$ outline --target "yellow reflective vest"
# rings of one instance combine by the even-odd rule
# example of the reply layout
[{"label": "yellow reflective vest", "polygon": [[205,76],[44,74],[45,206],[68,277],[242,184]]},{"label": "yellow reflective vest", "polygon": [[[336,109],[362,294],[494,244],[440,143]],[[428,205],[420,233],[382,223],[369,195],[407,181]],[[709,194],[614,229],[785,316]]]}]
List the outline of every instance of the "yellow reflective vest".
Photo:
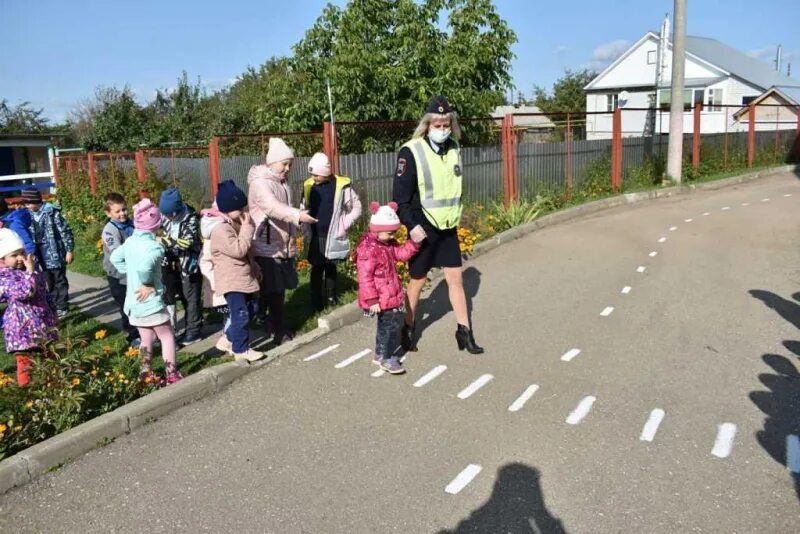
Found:
[{"label": "yellow reflective vest", "polygon": [[443,155],[437,154],[425,138],[415,138],[403,145],[412,151],[416,166],[417,179],[421,205],[426,218],[433,226],[439,229],[446,229],[455,228],[459,223],[462,212],[461,198],[462,194],[462,167],[460,155],[460,149],[457,144]]}]

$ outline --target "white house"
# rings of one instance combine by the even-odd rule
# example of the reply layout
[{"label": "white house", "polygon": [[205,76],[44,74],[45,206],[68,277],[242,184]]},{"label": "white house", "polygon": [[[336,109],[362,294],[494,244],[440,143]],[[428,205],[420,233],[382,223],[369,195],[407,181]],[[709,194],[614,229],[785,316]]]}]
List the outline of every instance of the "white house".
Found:
[{"label": "white house", "polygon": [[[737,114],[742,108],[772,88],[780,89],[783,95],[793,95],[800,101],[800,82],[772,69],[769,65],[736,50],[714,39],[686,36],[685,80],[683,97],[686,108],[684,115],[684,132],[693,133],[693,115],[691,109],[696,102],[702,102],[701,133],[713,133],[745,131],[749,128],[747,114]],[[610,112],[606,115],[587,115],[587,138],[611,138],[612,120],[610,113],[618,106],[622,108],[622,128],[624,137],[668,133],[672,56],[670,39],[649,31],[585,87],[587,112]],[[796,107],[788,106],[779,112],[782,116],[776,121],[757,121],[756,129],[796,129]],[[649,108],[649,110],[631,110],[626,113],[625,108]]]}]

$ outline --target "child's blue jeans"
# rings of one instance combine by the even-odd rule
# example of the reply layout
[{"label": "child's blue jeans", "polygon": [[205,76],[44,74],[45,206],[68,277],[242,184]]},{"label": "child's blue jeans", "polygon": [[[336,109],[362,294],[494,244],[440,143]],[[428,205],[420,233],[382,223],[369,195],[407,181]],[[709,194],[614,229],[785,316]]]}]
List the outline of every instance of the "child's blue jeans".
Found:
[{"label": "child's blue jeans", "polygon": [[249,302],[254,295],[237,292],[229,292],[224,295],[226,301],[229,309],[229,324],[225,330],[225,334],[232,345],[232,349],[234,353],[239,354],[246,352],[249,347],[249,333],[248,324],[250,320],[250,307]]},{"label": "child's blue jeans", "polygon": [[394,352],[400,344],[401,333],[404,322],[405,311],[400,307],[395,309],[386,310],[378,313],[377,322],[376,346],[375,353],[384,358],[388,358],[392,356]]}]

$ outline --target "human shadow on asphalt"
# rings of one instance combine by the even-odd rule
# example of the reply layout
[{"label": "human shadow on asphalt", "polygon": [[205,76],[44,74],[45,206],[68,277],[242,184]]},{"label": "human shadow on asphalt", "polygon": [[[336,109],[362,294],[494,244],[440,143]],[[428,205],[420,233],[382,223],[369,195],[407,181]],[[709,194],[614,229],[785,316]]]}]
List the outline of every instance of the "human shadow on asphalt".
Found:
[{"label": "human shadow on asphalt", "polygon": [[[772,372],[759,374],[759,380],[768,390],[750,391],[749,398],[766,416],[763,430],[756,432],[756,439],[765,451],[779,464],[787,467],[787,436],[800,436],[800,372],[790,358],[776,354],[763,354],[762,359]],[[749,293],[764,303],[793,325],[800,328],[800,305],[793,301],[787,300],[771,292],[760,290],[753,290]],[[786,340],[782,344],[796,356],[800,356],[800,341]],[[793,479],[796,496],[800,501],[800,473],[790,473]],[[791,296],[796,300],[800,300],[800,292]]]},{"label": "human shadow on asphalt", "polygon": [[[449,298],[449,292],[446,280],[442,278],[427,297],[420,301],[417,312],[418,317],[417,322],[416,334],[419,340],[424,331],[443,317],[452,310]],[[468,315],[471,321],[473,305],[472,301],[479,291],[481,280],[481,272],[476,268],[471,266],[463,271],[463,284],[467,302]],[[455,324],[452,331],[456,330]],[[477,338],[479,333],[475,333]]]},{"label": "human shadow on asphalt", "polygon": [[563,534],[567,532],[558,518],[552,516],[545,505],[540,482],[541,475],[538,469],[519,463],[505,464],[500,470],[490,498],[485,504],[471,513],[469,517],[461,521],[454,530],[442,530],[438,534],[457,534],[499,532],[521,534],[532,533]]}]

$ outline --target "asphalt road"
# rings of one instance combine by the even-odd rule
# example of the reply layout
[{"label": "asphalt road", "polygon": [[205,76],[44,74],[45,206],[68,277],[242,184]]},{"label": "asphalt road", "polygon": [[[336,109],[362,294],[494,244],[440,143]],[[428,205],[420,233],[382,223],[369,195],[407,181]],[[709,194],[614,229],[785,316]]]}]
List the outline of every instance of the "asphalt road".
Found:
[{"label": "asphalt road", "polygon": [[[242,379],[218,395],[180,410],[0,498],[0,524],[6,532],[401,532],[800,532],[800,474],[800,410],[800,209],[800,183],[796,175],[784,175],[737,187],[623,208],[537,232],[468,263],[464,277],[478,341],[488,349],[484,356],[457,352],[445,285],[437,285],[425,302],[420,352],[407,355],[405,376],[375,376],[370,353],[348,364],[350,357],[373,347],[374,322],[366,318]],[[334,344],[337,348],[306,361]]]}]

